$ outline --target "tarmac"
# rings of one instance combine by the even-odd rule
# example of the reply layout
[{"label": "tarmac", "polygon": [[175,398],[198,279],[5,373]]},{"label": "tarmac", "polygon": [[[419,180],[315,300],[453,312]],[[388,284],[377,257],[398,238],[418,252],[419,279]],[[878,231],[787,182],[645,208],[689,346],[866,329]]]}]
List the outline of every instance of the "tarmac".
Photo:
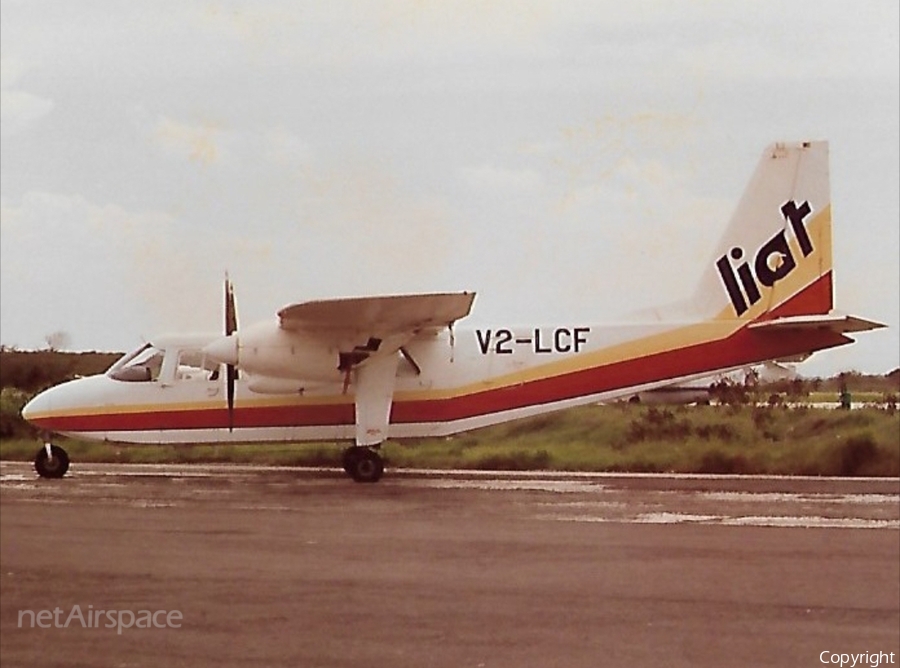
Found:
[{"label": "tarmac", "polygon": [[1,462],[0,467],[0,662],[4,666],[408,666],[412,667],[791,666],[835,665],[840,654],[868,653],[867,666],[900,664],[900,479],[864,479],[390,471],[378,485],[355,484],[338,471],[238,466],[74,465],[64,480],[38,480],[28,463]]}]

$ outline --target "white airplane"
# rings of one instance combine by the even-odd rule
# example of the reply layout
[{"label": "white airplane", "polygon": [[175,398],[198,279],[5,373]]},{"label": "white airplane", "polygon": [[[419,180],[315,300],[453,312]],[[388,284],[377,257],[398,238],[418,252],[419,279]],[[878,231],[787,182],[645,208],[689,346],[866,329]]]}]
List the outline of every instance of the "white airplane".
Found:
[{"label": "white airplane", "polygon": [[[648,311],[622,325],[598,325],[575,320],[546,327],[488,327],[462,331],[452,326],[470,312],[475,293],[420,294],[311,301],[282,307],[275,319],[238,330],[231,284],[226,280],[225,335],[160,337],[121,358],[106,373],[65,383],[39,394],[23,409],[23,416],[40,430],[91,439],[148,444],[353,440],[342,456],[345,470],[357,482],[376,482],[385,469],[377,448],[386,439],[441,436],[584,404],[611,401],[772,360],[793,359],[854,341],[846,335],[884,326],[833,310],[832,230],[827,142],[775,143],[766,149],[693,295],[684,302]],[[35,466],[41,477],[63,477],[68,467],[68,454],[48,440],[36,455]]]}]

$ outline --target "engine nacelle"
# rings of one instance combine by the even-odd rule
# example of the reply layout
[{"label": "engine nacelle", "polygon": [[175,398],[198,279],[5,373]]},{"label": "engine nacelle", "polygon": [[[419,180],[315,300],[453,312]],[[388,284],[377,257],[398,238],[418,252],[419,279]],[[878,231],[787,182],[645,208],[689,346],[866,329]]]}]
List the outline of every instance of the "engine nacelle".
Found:
[{"label": "engine nacelle", "polygon": [[222,363],[231,364],[250,375],[270,378],[325,382],[339,382],[343,376],[339,370],[339,348],[336,343],[298,331],[286,331],[276,322],[263,322],[240,330],[233,335],[217,340],[205,348],[206,354]]},{"label": "engine nacelle", "polygon": [[265,376],[251,376],[248,381],[248,389],[254,393],[263,394],[272,394],[276,395],[317,393],[334,387],[334,383],[327,383],[298,379],[276,378]]}]

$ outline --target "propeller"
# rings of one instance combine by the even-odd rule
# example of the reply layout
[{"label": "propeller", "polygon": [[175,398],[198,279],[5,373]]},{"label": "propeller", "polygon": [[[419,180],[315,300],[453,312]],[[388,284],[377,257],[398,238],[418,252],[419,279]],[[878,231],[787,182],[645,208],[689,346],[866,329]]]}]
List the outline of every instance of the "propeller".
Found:
[{"label": "propeller", "polygon": [[[237,330],[237,317],[233,286],[226,272],[225,285],[224,322],[225,336],[230,338]],[[233,432],[234,420],[234,409],[235,387],[238,376],[238,372],[235,364],[226,364],[226,389],[229,432]]]}]

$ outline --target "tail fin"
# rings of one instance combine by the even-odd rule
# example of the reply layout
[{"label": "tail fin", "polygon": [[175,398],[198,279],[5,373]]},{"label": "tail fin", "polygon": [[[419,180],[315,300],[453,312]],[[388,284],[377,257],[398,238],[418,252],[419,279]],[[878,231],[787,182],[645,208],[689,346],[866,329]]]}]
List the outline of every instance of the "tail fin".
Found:
[{"label": "tail fin", "polygon": [[796,316],[828,314],[833,308],[830,185],[827,141],[776,143],[766,148],[692,299],[693,310],[708,318],[741,320],[746,322]]}]

